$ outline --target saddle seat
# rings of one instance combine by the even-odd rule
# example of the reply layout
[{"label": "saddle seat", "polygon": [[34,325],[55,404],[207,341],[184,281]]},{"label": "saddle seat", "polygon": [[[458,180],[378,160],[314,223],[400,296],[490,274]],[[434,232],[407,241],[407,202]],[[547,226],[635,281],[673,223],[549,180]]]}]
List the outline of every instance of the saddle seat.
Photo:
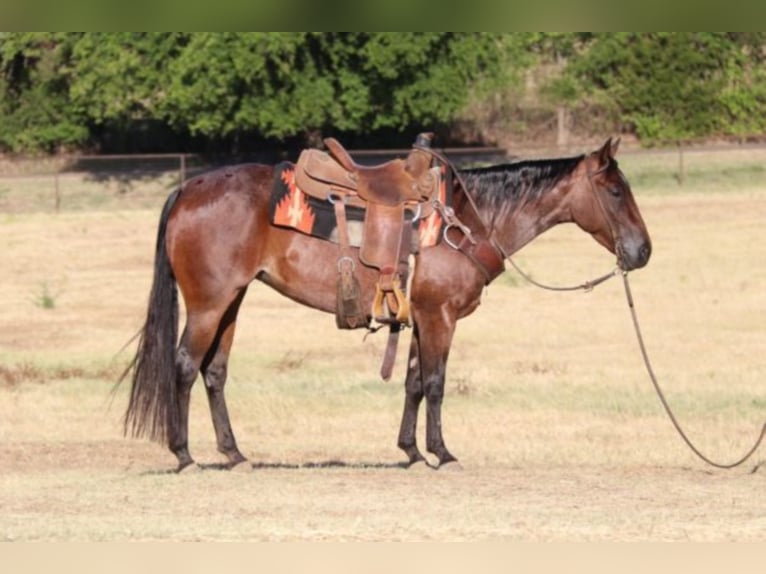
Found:
[{"label": "saddle seat", "polygon": [[324,142],[332,157],[346,170],[348,179],[355,184],[356,190],[360,198],[368,202],[392,206],[410,202],[418,202],[428,198],[434,184],[426,171],[430,162],[430,156],[418,160],[416,151],[410,154],[406,160],[396,159],[372,166],[357,164],[339,141],[333,138],[326,138]]},{"label": "saddle seat", "polygon": [[338,141],[328,137],[325,141],[330,153],[315,149],[302,150],[296,165],[296,184],[304,193],[323,200],[340,197],[348,204],[357,207],[366,208],[370,204],[398,207],[404,204],[412,205],[426,201],[433,195],[436,187],[436,175],[429,170],[431,156],[426,152],[416,149],[411,152],[406,160],[396,159],[374,166],[363,166],[354,162]]}]

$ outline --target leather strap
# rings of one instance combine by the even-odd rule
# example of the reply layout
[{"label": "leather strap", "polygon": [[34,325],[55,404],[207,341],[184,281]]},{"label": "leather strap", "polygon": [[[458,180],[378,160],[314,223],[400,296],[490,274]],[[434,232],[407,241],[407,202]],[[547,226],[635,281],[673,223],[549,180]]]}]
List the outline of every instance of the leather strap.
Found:
[{"label": "leather strap", "polygon": [[346,215],[344,202],[342,198],[337,198],[334,202],[340,254],[338,261],[338,275],[336,318],[336,326],[341,329],[353,329],[368,325],[366,315],[361,308],[361,295],[359,283],[354,273],[355,264],[353,258],[349,240]]},{"label": "leather strap", "polygon": [[[396,321],[390,324],[387,344],[380,372],[381,378],[385,381],[390,380],[395,362],[400,330],[410,322],[409,297],[407,287],[409,276],[409,255],[412,250],[412,225],[407,221],[401,239],[400,258],[398,265],[398,279],[401,283],[401,289],[396,287],[399,310]],[[402,293],[403,289],[407,294]]]},{"label": "leather strap", "polygon": [[489,285],[492,281],[505,271],[505,265],[504,258],[495,244],[489,239],[482,238],[475,244],[468,242],[465,250],[461,249],[477,266],[481,270],[485,276],[485,285]]},{"label": "leather strap", "polygon": [[[464,235],[460,240],[454,242],[458,251],[466,255],[485,277],[485,285],[489,285],[492,281],[505,271],[505,259],[503,254],[494,242],[487,238],[477,238],[471,235]],[[463,233],[460,229],[454,227],[449,231],[452,233]]]},{"label": "leather strap", "polygon": [[399,335],[402,327],[400,323],[392,323],[389,327],[389,334],[380,373],[381,377],[384,381],[388,381],[391,378],[396,357]]},{"label": "leather strap", "polygon": [[347,223],[345,212],[345,205],[342,197],[336,197],[333,202],[334,209],[336,218],[336,222],[338,234],[338,239],[341,255],[342,256],[350,256],[350,246]]}]

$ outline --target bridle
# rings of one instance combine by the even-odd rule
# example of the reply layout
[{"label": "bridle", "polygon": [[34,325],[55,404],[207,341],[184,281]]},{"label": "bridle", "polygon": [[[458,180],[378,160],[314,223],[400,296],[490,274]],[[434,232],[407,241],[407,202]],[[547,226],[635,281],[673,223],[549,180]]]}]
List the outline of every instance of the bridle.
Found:
[{"label": "bridle", "polygon": [[618,236],[613,227],[607,211],[593,181],[593,177],[602,173],[608,169],[608,164],[592,172],[589,169],[587,176],[590,189],[595,197],[609,230],[618,258],[618,265],[611,271],[594,279],[586,281],[580,284],[568,286],[554,286],[538,282],[525,272],[509,256],[505,257],[517,273],[518,273],[528,282],[540,288],[551,291],[560,292],[576,291],[581,290],[587,292],[591,291],[597,286],[614,277],[620,273],[621,269],[619,261],[622,257],[622,249],[618,240]]},{"label": "bridle", "polygon": [[[620,270],[619,264],[611,271],[596,278],[575,286],[553,286],[540,283],[534,280],[517,265],[495,237],[493,228],[486,223],[476,203],[459,171],[451,161],[444,155],[432,148],[414,144],[413,148],[423,151],[431,155],[447,166],[463,190],[464,194],[482,229],[480,231],[501,260],[508,261],[515,270],[527,281],[540,288],[553,291],[573,291],[582,290],[587,292],[618,274]],[[433,200],[434,208],[441,213],[446,223],[443,232],[443,238],[448,245],[459,252],[459,247],[447,238],[448,231],[452,228],[458,228],[471,243],[476,243],[471,230],[457,219],[452,208],[441,204],[438,200]],[[621,255],[621,250],[617,235],[608,216],[608,213],[597,191],[592,178],[604,172],[610,167],[608,163],[595,171],[588,170],[587,175],[590,188],[595,197],[609,230],[619,259]]]},{"label": "bridle", "polygon": [[622,268],[621,262],[624,255],[621,241],[619,239],[619,234],[615,231],[613,223],[598,191],[594,183],[594,177],[607,171],[610,167],[610,163],[607,164],[592,172],[588,169],[587,176],[590,189],[595,198],[611,236],[612,241],[618,261],[618,267]]}]

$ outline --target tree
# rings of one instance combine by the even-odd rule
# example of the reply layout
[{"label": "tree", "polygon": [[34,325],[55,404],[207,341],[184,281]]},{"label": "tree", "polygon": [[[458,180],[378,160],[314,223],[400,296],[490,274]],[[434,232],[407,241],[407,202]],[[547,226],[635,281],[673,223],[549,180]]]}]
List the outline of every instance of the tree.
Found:
[{"label": "tree", "polygon": [[181,33],[96,33],[88,32],[72,38],[71,56],[64,72],[70,100],[79,115],[85,118],[92,124],[112,123],[126,128],[132,121],[159,118],[169,82],[169,65],[187,40],[188,35]]},{"label": "tree", "polygon": [[765,123],[764,75],[755,63],[762,53],[763,39],[757,36],[698,32],[694,33],[637,33],[599,34],[578,59],[572,63],[570,74],[587,93],[602,92],[615,102],[623,117],[627,128],[634,131],[645,142],[735,134],[743,130],[763,130]]},{"label": "tree", "polygon": [[255,130],[266,136],[278,138],[327,130],[353,131],[367,133],[380,128],[404,129],[414,124],[428,125],[448,121],[465,104],[472,81],[496,71],[497,55],[495,40],[489,34],[403,33],[392,34],[380,33],[211,33],[194,35],[171,64],[171,81],[164,109],[170,122],[176,125],[188,125],[191,131],[208,135],[227,135],[241,131]]},{"label": "tree", "polygon": [[526,112],[550,133],[550,122],[557,112],[563,141],[567,129],[612,131],[617,123],[646,142],[724,135],[748,135],[766,132],[765,33],[688,33],[154,33],[0,33],[0,149],[55,151],[62,147],[96,146],[116,134],[136,134],[149,125],[151,133],[172,134],[175,144],[191,141],[212,141],[226,149],[240,141],[272,139],[307,144],[330,132],[366,138],[431,129],[454,130],[467,139],[493,140],[523,131]]},{"label": "tree", "polygon": [[1,33],[0,38],[0,146],[15,152],[30,150],[53,151],[63,146],[73,146],[81,144],[88,138],[88,132],[80,115],[69,105],[67,84],[64,72],[71,50],[71,39],[64,34],[38,33]]}]

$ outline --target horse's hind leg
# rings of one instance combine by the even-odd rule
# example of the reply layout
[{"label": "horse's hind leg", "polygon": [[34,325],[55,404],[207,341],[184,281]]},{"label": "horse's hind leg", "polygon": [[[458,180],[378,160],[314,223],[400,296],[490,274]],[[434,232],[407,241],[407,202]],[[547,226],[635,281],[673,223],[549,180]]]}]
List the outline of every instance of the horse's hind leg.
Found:
[{"label": "horse's hind leg", "polygon": [[233,340],[236,323],[236,317],[242,300],[246,292],[244,287],[228,308],[221,321],[217,335],[202,365],[201,371],[203,375],[213,423],[216,434],[218,450],[228,458],[230,465],[234,466],[247,460],[239,450],[232,429],[224,395],[224,388],[227,377],[227,370],[229,354]]},{"label": "horse's hind leg", "polygon": [[176,355],[176,383],[178,414],[178,423],[174,432],[170,439],[169,449],[178,457],[178,471],[182,470],[195,463],[188,450],[188,430],[190,394],[206,352],[215,337],[215,331],[218,320],[214,322],[204,316],[189,315]]},{"label": "horse's hind leg", "polygon": [[[227,330],[233,335],[233,326],[229,330],[223,326],[227,317],[232,325],[244,292],[238,292],[233,301],[231,299],[217,305],[207,306],[203,309],[189,307],[186,325],[176,355],[176,382],[178,413],[178,423],[169,444],[170,450],[177,456],[179,464],[178,469],[181,470],[195,463],[188,450],[188,427],[191,390],[198,374],[203,366],[208,370],[212,366],[222,342],[226,339]],[[230,336],[228,338],[228,344],[225,348],[227,356],[231,343]],[[216,367],[212,372],[220,372],[220,367]],[[223,362],[224,381],[226,362]],[[216,365],[222,364],[220,358]],[[221,379],[220,375],[212,379]]]}]

